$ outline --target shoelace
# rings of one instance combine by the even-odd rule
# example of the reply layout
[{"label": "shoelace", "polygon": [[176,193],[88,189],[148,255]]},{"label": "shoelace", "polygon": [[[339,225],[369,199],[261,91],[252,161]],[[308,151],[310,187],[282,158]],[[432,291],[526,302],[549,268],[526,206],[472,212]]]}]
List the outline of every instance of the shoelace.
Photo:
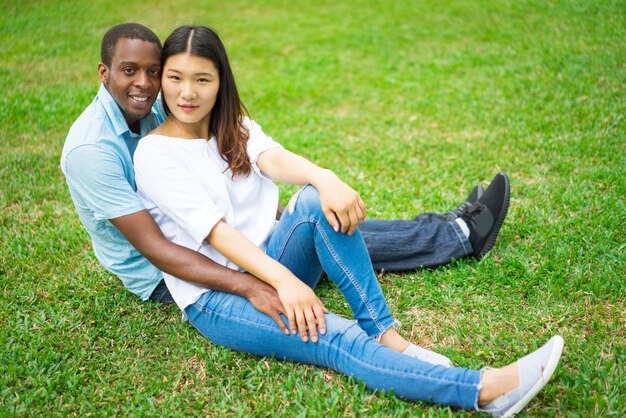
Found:
[{"label": "shoelace", "polygon": [[455,211],[459,217],[465,213],[465,211],[467,211],[471,205],[471,203],[467,202],[463,202]]},{"label": "shoelace", "polygon": [[465,209],[463,213],[463,219],[467,221],[471,222],[475,224],[476,222],[475,220],[477,216],[481,214],[485,207],[481,204],[475,203],[469,205]]}]

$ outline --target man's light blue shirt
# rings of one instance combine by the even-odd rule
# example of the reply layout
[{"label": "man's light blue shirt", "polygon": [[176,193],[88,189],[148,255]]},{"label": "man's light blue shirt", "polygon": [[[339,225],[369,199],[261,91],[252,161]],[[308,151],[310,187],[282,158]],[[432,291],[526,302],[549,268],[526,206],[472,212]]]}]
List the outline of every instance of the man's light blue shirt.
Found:
[{"label": "man's light blue shirt", "polygon": [[163,121],[164,117],[160,110],[160,101],[156,102],[150,114],[140,121],[140,135],[133,133],[129,128],[118,105],[105,87],[101,85],[97,95],[93,101],[73,124],[66,139],[61,158],[61,167],[64,174],[79,217],[90,236],[96,257],[110,272],[118,276],[129,290],[146,300],[163,277],[161,272],[135,249],[109,220],[141,211],[145,208],[136,193],[136,188],[133,164],[133,155],[139,140]]}]

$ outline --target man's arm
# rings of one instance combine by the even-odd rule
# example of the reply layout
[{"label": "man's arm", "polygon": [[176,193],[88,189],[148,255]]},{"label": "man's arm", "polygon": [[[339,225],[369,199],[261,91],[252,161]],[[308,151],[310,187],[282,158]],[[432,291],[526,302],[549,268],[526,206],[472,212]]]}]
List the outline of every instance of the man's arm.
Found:
[{"label": "man's arm", "polygon": [[202,285],[210,289],[238,295],[243,297],[250,301],[255,308],[271,317],[284,333],[288,334],[288,329],[279,314],[285,314],[285,310],[274,288],[262,281],[248,274],[239,272],[218,264],[198,252],[176,244],[167,239],[151,216],[145,209],[137,212],[110,220],[134,247],[156,267],[167,273],[185,280]]}]

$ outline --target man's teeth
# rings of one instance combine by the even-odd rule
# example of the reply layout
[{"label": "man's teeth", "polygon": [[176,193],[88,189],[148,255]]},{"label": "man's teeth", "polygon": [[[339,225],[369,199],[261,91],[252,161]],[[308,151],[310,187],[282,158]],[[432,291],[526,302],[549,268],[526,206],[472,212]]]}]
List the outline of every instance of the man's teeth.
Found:
[{"label": "man's teeth", "polygon": [[148,97],[143,97],[133,96],[129,96],[134,100],[139,102],[143,102],[147,101]]}]

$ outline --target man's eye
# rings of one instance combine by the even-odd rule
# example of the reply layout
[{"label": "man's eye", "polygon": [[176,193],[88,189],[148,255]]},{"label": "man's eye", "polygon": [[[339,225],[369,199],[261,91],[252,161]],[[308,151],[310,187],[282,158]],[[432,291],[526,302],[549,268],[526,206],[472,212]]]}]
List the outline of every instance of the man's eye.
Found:
[{"label": "man's eye", "polygon": [[160,72],[160,71],[156,69],[153,69],[149,70],[149,75],[151,76],[158,77]]},{"label": "man's eye", "polygon": [[135,73],[135,70],[131,68],[125,68],[122,70],[124,74],[129,75],[131,75]]}]

